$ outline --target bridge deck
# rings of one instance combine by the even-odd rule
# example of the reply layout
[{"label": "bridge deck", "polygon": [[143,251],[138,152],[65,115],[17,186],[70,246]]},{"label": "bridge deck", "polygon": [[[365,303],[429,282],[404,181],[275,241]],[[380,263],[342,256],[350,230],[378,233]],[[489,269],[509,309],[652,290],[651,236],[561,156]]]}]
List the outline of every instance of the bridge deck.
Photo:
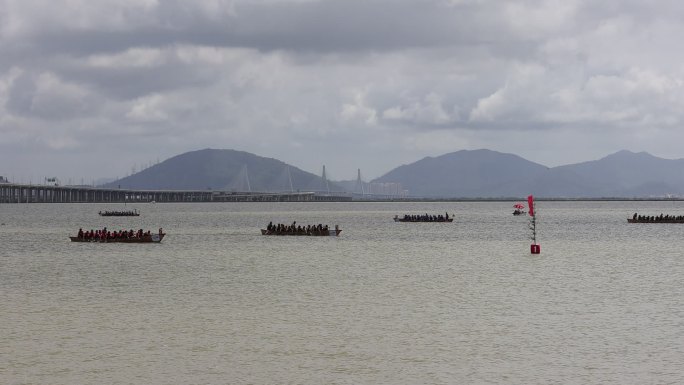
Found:
[{"label": "bridge deck", "polygon": [[352,194],[344,193],[290,192],[246,192],[203,190],[148,190],[126,189],[113,189],[84,186],[67,186],[29,185],[10,183],[0,183],[0,203],[84,203],[133,202],[271,202],[346,201],[352,201]]}]

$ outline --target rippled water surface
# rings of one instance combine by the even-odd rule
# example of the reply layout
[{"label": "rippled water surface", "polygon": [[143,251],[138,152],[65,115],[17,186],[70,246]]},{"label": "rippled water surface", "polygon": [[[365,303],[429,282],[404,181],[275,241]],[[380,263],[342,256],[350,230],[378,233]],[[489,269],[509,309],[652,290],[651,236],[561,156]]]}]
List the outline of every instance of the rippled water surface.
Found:
[{"label": "rippled water surface", "polygon": [[[512,203],[447,203],[257,203],[127,205],[142,212],[141,217],[101,218],[97,211],[122,208],[91,204],[0,204],[0,368],[0,384],[585,384],[651,384],[684,383],[684,224],[628,224],[625,219],[633,213],[684,215],[684,202],[538,202],[540,255],[529,254],[528,217],[512,217]],[[66,238],[80,228],[164,228],[168,235],[161,244],[79,244]],[[269,222],[341,225],[341,237],[265,237],[258,230]],[[394,214],[447,212],[457,214],[454,223],[393,223]]]}]

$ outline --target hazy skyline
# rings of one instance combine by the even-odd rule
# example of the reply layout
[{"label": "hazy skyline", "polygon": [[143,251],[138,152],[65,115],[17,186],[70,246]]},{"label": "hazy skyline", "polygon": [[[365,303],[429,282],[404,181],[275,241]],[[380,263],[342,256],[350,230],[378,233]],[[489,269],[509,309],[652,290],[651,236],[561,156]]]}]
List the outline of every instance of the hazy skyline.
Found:
[{"label": "hazy skyline", "polygon": [[235,149],[278,159],[318,175],[324,163],[330,179],[353,179],[359,167],[366,179],[373,179],[400,165],[458,150],[483,148],[515,154],[548,167],[596,159],[619,150],[646,151],[661,158],[683,158],[684,74],[678,38],[684,31],[684,3],[669,0],[653,3],[625,0],[590,1],[382,0],[176,0],[36,1],[0,0],[0,174],[18,180],[40,182],[46,176],[88,181],[100,177],[122,177],[137,169],[185,152],[206,148]]}]

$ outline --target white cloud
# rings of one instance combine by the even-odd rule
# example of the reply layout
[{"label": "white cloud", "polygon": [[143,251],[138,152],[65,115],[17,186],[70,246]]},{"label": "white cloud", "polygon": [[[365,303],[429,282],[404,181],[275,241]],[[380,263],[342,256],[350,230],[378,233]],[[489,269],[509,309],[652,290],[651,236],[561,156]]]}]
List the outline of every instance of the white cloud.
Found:
[{"label": "white cloud", "polygon": [[443,104],[443,98],[435,93],[431,93],[425,96],[423,100],[410,102],[405,106],[392,107],[384,110],[382,115],[384,119],[391,120],[395,120],[410,124],[414,124],[421,125],[425,124],[430,125],[442,125],[455,122],[459,120],[459,115],[456,107],[448,111]]},{"label": "white cloud", "polygon": [[98,68],[109,68],[144,67],[148,68],[157,67],[165,62],[163,55],[160,49],[153,49],[133,48],[120,53],[108,54],[98,54],[88,58],[86,63],[90,66]]},{"label": "white cloud", "polygon": [[541,39],[546,36],[570,29],[574,26],[580,1],[571,0],[535,0],[533,1],[526,1],[506,2],[502,3],[503,13],[502,17],[511,26],[512,30],[527,38]]},{"label": "white cloud", "polygon": [[[485,147],[512,152],[546,164],[591,159],[626,147],[657,153],[660,148],[676,155],[676,146],[684,137],[679,127],[684,119],[684,52],[680,48],[682,2],[666,1],[651,4],[638,1],[482,0],[316,0],[96,1],[76,0],[36,1],[0,0],[0,163],[8,164],[20,147],[25,154],[51,153],[50,161],[39,166],[55,168],[51,174],[74,165],[67,153],[92,148],[98,159],[117,160],[84,172],[99,176],[123,174],[134,163],[145,163],[150,155],[163,158],[200,147],[234,148],[278,158],[314,172],[325,158],[331,170],[358,162],[368,176],[376,176],[399,164],[460,149]],[[530,147],[518,137],[532,130],[545,141],[544,150]],[[572,132],[579,132],[593,147],[581,146]],[[60,140],[46,141],[33,138],[53,136],[57,131]],[[126,141],[115,133],[126,133]]]},{"label": "white cloud", "polygon": [[366,105],[365,96],[367,91],[362,90],[353,91],[353,101],[343,104],[340,115],[344,122],[359,122],[366,125],[373,126],[377,124],[377,116],[378,114],[376,110]]},{"label": "white cloud", "polygon": [[511,69],[504,85],[493,93],[478,100],[476,107],[471,111],[470,121],[475,123],[486,122],[498,122],[504,125],[512,121],[516,122],[525,121],[526,119],[535,120],[535,116],[546,103],[545,100],[549,91],[548,86],[548,74],[546,68],[538,64],[514,64]]},{"label": "white cloud", "polygon": [[169,116],[164,110],[164,106],[165,98],[160,95],[151,95],[141,98],[134,102],[126,117],[137,122],[162,122],[168,120]]}]

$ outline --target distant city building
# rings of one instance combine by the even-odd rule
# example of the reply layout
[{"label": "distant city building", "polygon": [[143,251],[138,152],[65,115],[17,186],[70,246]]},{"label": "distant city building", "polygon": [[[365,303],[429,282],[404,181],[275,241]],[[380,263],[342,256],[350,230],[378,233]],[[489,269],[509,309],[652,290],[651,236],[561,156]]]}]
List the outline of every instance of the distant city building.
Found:
[{"label": "distant city building", "polygon": [[9,183],[8,179],[6,177],[0,176],[0,183]]}]

